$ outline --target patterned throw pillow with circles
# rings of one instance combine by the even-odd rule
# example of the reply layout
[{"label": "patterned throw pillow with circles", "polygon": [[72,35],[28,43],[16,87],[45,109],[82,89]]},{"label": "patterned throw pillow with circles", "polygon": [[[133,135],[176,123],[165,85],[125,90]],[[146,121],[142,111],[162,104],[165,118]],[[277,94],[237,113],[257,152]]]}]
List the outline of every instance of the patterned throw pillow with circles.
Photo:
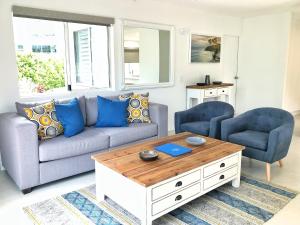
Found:
[{"label": "patterned throw pillow with circles", "polygon": [[149,93],[145,93],[147,94],[143,94],[123,95],[119,96],[119,99],[122,100],[130,99],[128,109],[128,122],[131,123],[151,123],[151,121],[149,115]]},{"label": "patterned throw pillow with circles", "polygon": [[36,106],[29,108],[24,108],[24,112],[26,113],[27,118],[36,124],[38,128],[38,135],[41,140],[49,139],[57,136],[63,133],[63,127],[61,123],[58,120],[56,116],[55,105],[54,101],[53,101],[46,103]]}]

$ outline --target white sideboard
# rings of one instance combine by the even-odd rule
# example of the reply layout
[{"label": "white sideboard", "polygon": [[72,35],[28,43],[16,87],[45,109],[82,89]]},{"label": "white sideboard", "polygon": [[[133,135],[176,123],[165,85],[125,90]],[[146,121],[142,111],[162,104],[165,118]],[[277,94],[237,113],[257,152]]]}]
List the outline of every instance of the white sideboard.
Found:
[{"label": "white sideboard", "polygon": [[188,109],[198,104],[208,101],[223,101],[228,103],[232,105],[234,105],[232,93],[233,84],[229,83],[223,83],[219,85],[213,85],[199,86],[195,85],[187,86],[186,89],[186,108]]}]

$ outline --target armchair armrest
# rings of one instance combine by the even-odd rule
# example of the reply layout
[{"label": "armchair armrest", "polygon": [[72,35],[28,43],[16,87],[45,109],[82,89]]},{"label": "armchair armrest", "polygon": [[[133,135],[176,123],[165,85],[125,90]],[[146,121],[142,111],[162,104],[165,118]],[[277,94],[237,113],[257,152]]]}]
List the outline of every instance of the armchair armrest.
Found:
[{"label": "armchair armrest", "polygon": [[34,123],[19,115],[15,113],[6,113],[0,115],[0,148],[3,165],[6,169],[8,173],[12,178],[21,190],[25,189],[30,188],[39,184],[39,165],[38,142],[37,128]]},{"label": "armchair armrest", "polygon": [[225,115],[224,115],[212,118],[210,121],[210,128],[209,135],[210,137],[219,138],[217,139],[221,138],[221,124],[223,120],[229,119],[233,117],[233,114],[227,114]]},{"label": "armchair armrest", "polygon": [[186,111],[175,112],[175,118],[174,116],[175,124],[175,132],[176,134],[182,132],[181,128],[181,124],[184,123],[188,122],[189,120],[189,110],[184,110]]},{"label": "armchair armrest", "polygon": [[285,124],[273,130],[269,133],[268,145],[267,152],[265,156],[265,161],[271,163],[275,162],[283,158],[287,155],[291,141],[294,127],[294,123],[290,123],[292,124]]},{"label": "armchair armrest", "polygon": [[149,103],[149,110],[150,118],[152,122],[157,124],[158,126],[158,137],[163,137],[168,135],[168,106],[166,105],[155,103]]},{"label": "armchair armrest", "polygon": [[248,117],[244,115],[241,115],[234,118],[223,120],[221,124],[221,139],[225,141],[228,141],[228,136],[231,134],[235,133],[240,132],[247,129],[247,123],[249,122],[247,119]]}]

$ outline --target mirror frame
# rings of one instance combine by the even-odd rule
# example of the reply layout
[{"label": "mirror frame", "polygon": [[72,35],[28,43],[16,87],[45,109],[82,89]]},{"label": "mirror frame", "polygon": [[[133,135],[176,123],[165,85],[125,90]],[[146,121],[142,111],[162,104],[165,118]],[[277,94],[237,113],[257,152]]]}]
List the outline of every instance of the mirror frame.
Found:
[{"label": "mirror frame", "polygon": [[[122,78],[121,79],[121,89],[124,90],[144,89],[149,88],[154,88],[169,87],[174,86],[174,63],[175,41],[175,34],[174,30],[175,30],[174,26],[170,25],[158,24],[143,22],[136,21],[132,20],[123,20],[122,22],[121,37],[121,50],[122,48],[121,57],[122,69],[121,74]],[[152,29],[165,30],[170,31],[170,54],[169,69],[170,67],[169,74],[169,82],[161,83],[148,83],[142,84],[126,85],[125,82],[125,73],[124,52],[124,28],[126,27],[145,28]]]}]

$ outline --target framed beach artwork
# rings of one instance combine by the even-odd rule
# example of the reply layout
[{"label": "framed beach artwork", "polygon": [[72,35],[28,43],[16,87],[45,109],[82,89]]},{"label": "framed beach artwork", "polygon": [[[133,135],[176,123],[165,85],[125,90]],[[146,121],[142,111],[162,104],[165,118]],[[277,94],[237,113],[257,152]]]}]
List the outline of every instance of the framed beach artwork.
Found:
[{"label": "framed beach artwork", "polygon": [[191,34],[190,43],[190,62],[193,63],[220,63],[221,47],[221,37],[216,36],[212,36],[195,34]]}]

